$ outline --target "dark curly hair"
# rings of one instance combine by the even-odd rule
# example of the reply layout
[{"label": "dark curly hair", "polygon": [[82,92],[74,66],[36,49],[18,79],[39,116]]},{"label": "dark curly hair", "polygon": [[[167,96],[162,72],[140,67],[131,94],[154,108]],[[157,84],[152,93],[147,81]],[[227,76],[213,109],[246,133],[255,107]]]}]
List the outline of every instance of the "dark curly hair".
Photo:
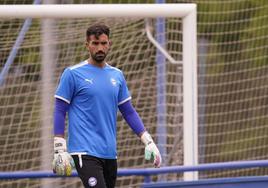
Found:
[{"label": "dark curly hair", "polygon": [[110,30],[108,26],[104,24],[95,24],[91,26],[87,29],[86,34],[86,38],[88,42],[89,37],[92,35],[94,35],[98,40],[98,37],[102,34],[104,34],[108,36],[108,38],[110,34]]}]

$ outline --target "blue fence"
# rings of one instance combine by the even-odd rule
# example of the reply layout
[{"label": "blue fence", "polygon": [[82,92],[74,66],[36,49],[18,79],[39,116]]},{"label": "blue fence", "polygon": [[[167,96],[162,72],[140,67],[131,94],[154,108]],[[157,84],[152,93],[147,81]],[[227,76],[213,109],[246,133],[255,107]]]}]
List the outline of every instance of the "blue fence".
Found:
[{"label": "blue fence", "polygon": [[230,178],[226,178],[210,179],[194,181],[184,182],[172,182],[148,183],[144,184],[143,188],[194,188],[267,188],[268,186],[268,176],[260,176],[258,177],[248,177]]},{"label": "blue fence", "polygon": [[[158,168],[134,169],[118,169],[118,176],[130,176],[134,175],[139,176],[145,176],[145,183],[143,186],[144,188],[161,187],[167,187],[171,188],[175,187],[184,188],[247,188],[268,188],[268,176],[252,177],[229,178],[207,179],[195,181],[179,182],[151,182],[150,176],[153,175],[171,173],[181,173],[189,171],[198,171],[219,170],[238,169],[249,168],[264,167],[268,167],[268,160],[257,160],[253,161],[248,161],[230,162],[207,164],[202,164],[194,166],[174,166]],[[15,172],[0,172],[0,179],[12,179],[35,178],[61,178],[66,176],[60,176],[56,175],[50,171],[19,171]],[[78,176],[75,170],[70,177],[76,177]]]}]

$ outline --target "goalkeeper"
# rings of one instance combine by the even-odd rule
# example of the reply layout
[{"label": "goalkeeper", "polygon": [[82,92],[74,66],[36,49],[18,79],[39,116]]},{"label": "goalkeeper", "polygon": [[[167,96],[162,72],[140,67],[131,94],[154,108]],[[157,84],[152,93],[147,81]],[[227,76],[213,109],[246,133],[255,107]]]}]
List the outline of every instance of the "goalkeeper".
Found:
[{"label": "goalkeeper", "polygon": [[[80,63],[65,69],[62,75],[55,94],[54,129],[54,150],[53,171],[60,175],[71,175],[72,160],[76,169],[85,187],[107,188],[111,188],[115,187],[117,172],[116,133],[117,110],[119,109],[124,118],[133,131],[140,137],[145,146],[145,160],[153,159],[154,167],[160,167],[161,163],[161,156],[153,140],[150,135],[146,130],[141,119],[131,103],[131,99],[123,73],[118,69],[107,64],[105,60],[111,46],[111,42],[109,39],[110,30],[106,25],[100,24],[95,24],[88,28],[86,32],[86,45],[89,55],[88,59]],[[66,148],[66,142],[64,138],[65,122],[65,118],[68,111],[68,143]]]}]

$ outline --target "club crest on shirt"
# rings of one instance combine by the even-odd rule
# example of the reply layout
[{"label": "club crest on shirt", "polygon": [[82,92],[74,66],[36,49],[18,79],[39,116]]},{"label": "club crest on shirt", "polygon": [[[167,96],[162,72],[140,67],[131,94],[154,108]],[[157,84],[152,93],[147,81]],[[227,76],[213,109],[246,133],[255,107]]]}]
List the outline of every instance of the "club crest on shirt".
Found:
[{"label": "club crest on shirt", "polygon": [[113,78],[110,79],[110,80],[113,86],[116,86],[117,83],[115,79]]}]

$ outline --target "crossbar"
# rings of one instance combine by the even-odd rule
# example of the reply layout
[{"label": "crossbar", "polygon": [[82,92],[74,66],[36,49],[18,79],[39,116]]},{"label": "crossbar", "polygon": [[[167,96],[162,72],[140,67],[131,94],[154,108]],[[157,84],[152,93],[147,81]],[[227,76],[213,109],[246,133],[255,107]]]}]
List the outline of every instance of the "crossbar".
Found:
[{"label": "crossbar", "polygon": [[63,4],[65,5],[57,4],[44,4],[40,5],[0,5],[0,18],[29,18],[27,17],[35,18],[75,18],[98,17],[130,17],[134,18],[141,17],[183,17],[187,15],[191,11],[195,10],[196,6],[195,4],[89,4],[85,5],[75,4]]}]

